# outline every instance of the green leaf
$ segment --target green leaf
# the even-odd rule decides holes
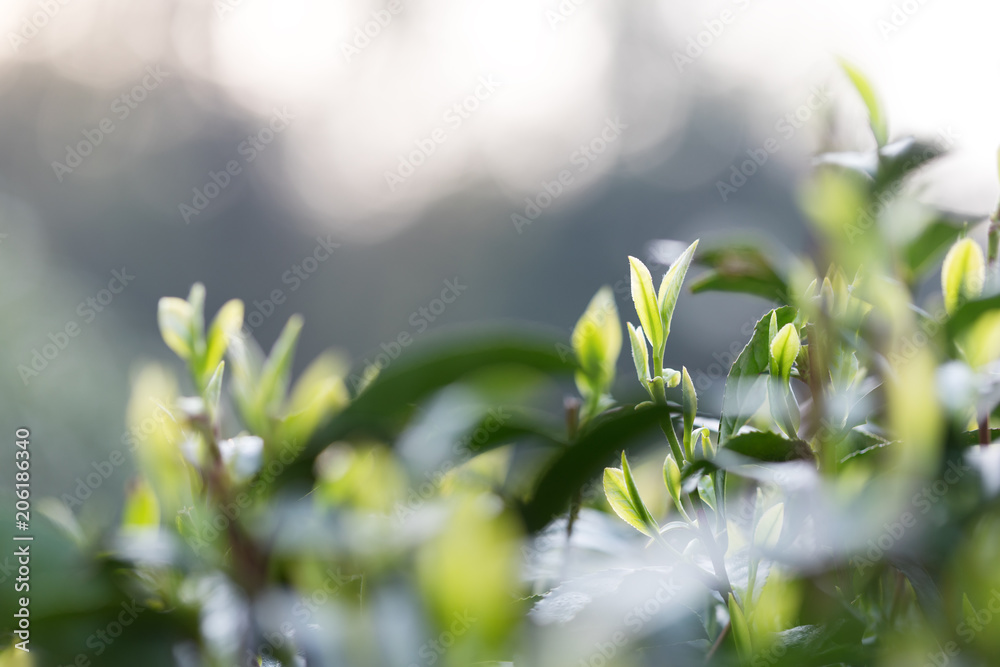
[[[875,194],[893,189],[899,182],[926,164],[942,155],[944,151],[935,144],[923,142],[911,137],[907,137],[880,147],[877,152],[879,166],[876,175]]]
[[[605,495],[612,509],[620,518],[643,534],[651,536],[649,530],[640,514],[632,504],[622,469],[606,468],[603,482]]]
[[[631,473],[625,452],[623,451],[621,457],[621,461],[623,477],[632,505],[646,526],[648,530],[647,534],[652,536],[659,533],[659,526],[653,518],[644,503],[640,495]]]
[[[678,386],[681,382],[682,376],[680,372],[672,369],[664,369],[663,377],[664,386],[668,388],[673,388]]]
[[[723,402],[723,413],[720,421],[719,446],[724,446],[728,439],[736,433],[762,405],[765,395],[762,373],[768,369],[770,360],[769,339],[770,312],[756,323],[751,339],[734,362],[727,379]],[[794,308],[786,306],[774,310],[777,328],[793,322],[797,314]]]
[[[637,330],[631,323],[627,323],[633,359],[638,379],[641,384],[649,390],[650,375],[648,353],[645,336],[641,326]]]
[[[669,419],[674,410],[667,405],[657,405],[638,409],[625,407],[601,416],[582,432],[574,443],[560,452],[551,462],[534,484],[534,496],[520,509],[528,532],[537,532],[564,511],[578,491],[603,471],[607,461],[619,451],[629,448],[634,452],[663,440],[649,436],[659,432],[661,420]]]
[[[770,432],[753,431],[732,436],[726,443],[726,449],[762,462],[784,462],[794,460],[805,460],[810,461],[815,458],[807,442],[799,440],[790,440],[776,433]]]
[[[737,603],[731,592],[728,597],[728,607],[732,632],[741,664],[748,666],[753,655],[749,631],[746,620],[741,609]]]
[[[123,529],[145,529],[158,527],[160,523],[160,509],[158,500],[151,486],[144,480],[138,480],[129,492],[125,501],[122,522]]]
[[[255,405],[260,410],[270,413],[277,409],[284,401],[287,393],[293,357],[298,338],[304,322],[300,316],[296,315],[289,319],[278,338],[275,342],[262,368],[257,390]]]
[[[950,316],[945,324],[945,329],[951,342],[959,342],[979,320],[985,314],[1000,309],[1000,294],[980,299],[970,300],[959,305]]]
[[[868,111],[871,128],[879,146],[884,145],[888,138],[887,120],[884,114],[879,100],[868,78],[857,68],[841,59],[840,64],[861,97]]]
[[[232,393],[236,404],[245,423],[252,432],[260,433],[267,429],[264,416],[255,405],[259,380],[264,362],[264,355],[252,337],[236,336],[230,342],[227,352],[230,363],[232,379]]]
[[[683,285],[684,280],[699,242],[696,240],[686,249],[670,267],[662,279],[658,292],[657,301],[663,327],[663,340],[666,341],[670,334],[672,316]]]
[[[691,293],[699,293],[709,291],[744,293],[764,298],[780,304],[787,304],[789,300],[789,289],[786,281],[776,270],[770,257],[758,246],[750,242],[740,242],[706,250],[698,254],[696,262],[711,269],[690,284]]]
[[[581,370],[578,376],[577,383],[582,395],[592,394],[599,396],[607,392],[614,379],[615,369],[622,345],[621,323],[618,314],[612,289],[605,285],[595,295],[589,303],[583,315],[577,323],[572,333],[571,342],[580,364]]]
[[[311,362],[295,383],[286,405],[285,415],[281,427],[282,440],[302,442],[308,439],[321,421],[330,417],[344,408],[349,402],[349,394],[344,379],[347,373],[347,362],[334,352],[325,352]]]
[[[964,225],[942,214],[927,223],[919,234],[902,248],[901,257],[909,275],[909,280],[912,282],[918,279],[928,270],[933,267],[938,258],[953,244],[963,231]]]
[[[225,303],[216,315],[208,332],[206,350],[201,371],[202,374],[214,373],[226,352],[231,338],[239,333],[243,324],[244,310],[244,303],[238,299],[234,299]]]
[[[682,481],[681,472],[676,461],[669,454],[664,461],[663,473],[665,485],[669,493],[675,504],[679,506]]]
[[[968,237],[955,243],[948,252],[944,261],[941,278],[945,307],[949,315],[954,314],[958,307],[967,301],[976,299],[981,295],[985,281],[985,259],[981,248],[978,243]]]
[[[665,340],[662,321],[656,294],[653,287],[652,280],[649,270],[641,260],[630,256],[631,295],[642,327],[652,346],[654,358],[661,356]]]
[[[225,365],[225,361],[219,361],[213,373],[206,386],[205,394],[209,413],[213,418],[218,415],[222,388]]]
[[[976,623],[978,620],[978,615],[976,610],[969,599],[967,593],[963,593],[962,602],[963,613],[964,619],[967,624]]]
[[[798,356],[801,346],[797,329],[792,322],[783,326],[774,337],[770,346],[770,372],[785,381],[789,380],[793,364]],[[773,313],[772,320],[776,323]]]
[[[512,369],[525,374],[526,379],[536,381],[538,377],[572,373],[578,370],[577,362],[564,338],[545,332],[517,330],[483,330],[477,327],[470,330],[432,334],[408,348],[406,352],[378,374],[364,391],[343,409],[323,416],[298,461],[288,466],[277,485],[301,481],[309,485],[314,477],[310,461],[329,444],[352,435],[364,435],[392,441],[413,413],[414,407],[442,388],[487,370]]]
[[[191,357],[193,352],[192,329],[192,312],[191,305],[185,300],[175,297],[162,297],[158,303],[158,323],[162,338],[168,347],[172,350],[182,359],[187,360]]]
[[[656,535],[659,528],[641,499],[631,474],[624,452],[622,452],[622,469],[606,468],[604,475],[604,488],[606,496],[612,508],[619,517],[647,536],[652,537]]]
[[[187,300],[191,307],[191,327],[192,357],[196,360],[201,360],[204,356],[206,350],[205,335],[204,307],[206,292],[204,285],[200,283],[195,283],[191,288],[189,295]]]
[[[686,367],[682,367],[682,399],[684,428],[683,435],[683,443],[686,457],[689,461],[693,459],[693,437],[694,422],[697,412],[697,395],[691,379]]]

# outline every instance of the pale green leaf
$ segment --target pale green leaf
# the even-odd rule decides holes
[[[607,392],[614,379],[615,369],[622,345],[621,326],[613,292],[609,286],[603,286],[593,297],[574,329],[571,338],[573,349],[581,365],[581,372],[589,388],[599,395]],[[581,386],[581,393],[585,393]]]
[[[770,362],[772,374],[786,381],[789,379],[793,364],[798,355],[801,348],[800,338],[794,324],[790,323],[781,328],[770,343]]]
[[[672,316],[686,275],[698,245],[697,239],[680,256],[670,267],[662,279],[659,289],[657,300],[663,326],[663,339],[667,339],[670,333]]]
[[[225,361],[219,361],[212,375],[206,385],[205,395],[208,403],[209,414],[214,417],[218,414],[221,398],[221,394],[225,365]]]
[[[664,482],[670,496],[674,499],[675,503],[679,503],[681,488],[681,473],[678,465],[670,455],[665,458],[663,470]]]
[[[748,665],[752,655],[752,647],[749,630],[744,614],[731,592],[728,597],[728,607],[731,626],[734,638],[741,664]]]
[[[159,300],[158,307],[158,325],[164,342],[181,358],[185,360],[189,359],[193,353],[192,330],[192,312],[191,305],[185,300],[175,297],[164,297]]]
[[[633,359],[639,382],[648,389],[650,378],[648,351],[645,336],[642,327],[636,328],[630,323],[627,324],[628,329]]]
[[[693,437],[694,422],[697,411],[697,396],[691,379],[686,367],[682,367],[682,400],[684,429],[683,436],[683,442],[685,454],[689,460],[693,460]]]
[[[664,340],[663,327],[656,294],[653,287],[652,280],[649,270],[641,260],[630,256],[631,294],[641,326],[650,342],[653,350],[654,358],[659,358],[662,354]]]
[[[632,476],[625,452],[623,451],[621,457],[623,477],[632,504],[638,514],[648,529],[647,534],[654,535],[659,533],[659,526],[653,518],[641,498]]]
[[[269,355],[262,368],[259,383],[257,388],[255,405],[259,409],[269,413],[278,407],[284,401],[288,386],[292,362],[298,338],[304,322],[300,316],[296,315],[290,318],[273,346]]]
[[[885,145],[888,139],[888,122],[874,88],[866,76],[858,68],[841,59],[840,63],[842,67],[861,97],[868,111],[870,124],[874,135],[879,146]]]
[[[217,313],[208,332],[206,352],[203,362],[203,374],[214,372],[224,355],[232,337],[238,334],[243,324],[244,310],[244,303],[238,299],[233,299],[224,304]]]
[[[122,521],[122,528],[127,529],[146,529],[159,527],[160,521],[160,508],[158,500],[151,486],[144,480],[138,480],[128,493],[125,502]]]
[[[604,491],[609,504],[615,513],[624,521],[645,535],[651,536],[649,529],[638,512],[632,504],[622,469],[606,468],[604,475]]]
[[[981,295],[985,281],[985,261],[982,249],[977,242],[969,238],[964,238],[955,243],[948,252],[944,261],[941,278],[945,307],[948,314],[953,314],[960,305]]]

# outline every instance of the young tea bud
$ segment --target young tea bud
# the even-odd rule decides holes
[[[942,289],[945,307],[948,314],[953,314],[962,303],[980,296],[985,282],[985,261],[982,249],[973,239],[965,238],[955,243],[947,253],[942,270]]]

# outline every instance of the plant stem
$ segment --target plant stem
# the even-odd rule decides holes
[[[710,649],[706,656],[705,664],[709,663],[714,655],[718,650],[728,633],[731,627],[731,622],[727,622]]]

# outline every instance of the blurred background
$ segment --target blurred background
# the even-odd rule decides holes
[[[280,0],[4,0],[0,12],[0,286],[5,424],[33,429],[37,494],[70,494],[92,465],[126,444],[124,417],[130,374],[140,360],[172,358],[156,331],[156,301],[163,295],[184,296],[195,280],[207,285],[209,313],[234,296],[246,301],[248,326],[266,349],[293,312],[306,317],[298,368],[328,346],[345,350],[360,369],[406,332],[414,341],[434,330],[469,322],[532,321],[568,332],[601,284],[614,286],[623,318],[635,320],[627,290],[629,253],[654,265],[672,262],[679,242],[754,234],[770,239],[778,255],[811,245],[797,205],[799,183],[817,149],[870,149],[863,109],[835,64],[839,55],[865,69],[883,94],[894,137],[912,133],[951,151],[915,182],[925,199],[980,219],[995,203],[999,51],[994,44],[1000,5],[972,0],[732,0],[693,2],[578,0],[354,1]],[[687,364],[706,406],[718,404],[725,372],[766,303],[739,296],[710,294],[680,299],[666,365]],[[87,513],[111,508],[129,476],[117,473],[87,501]]]

